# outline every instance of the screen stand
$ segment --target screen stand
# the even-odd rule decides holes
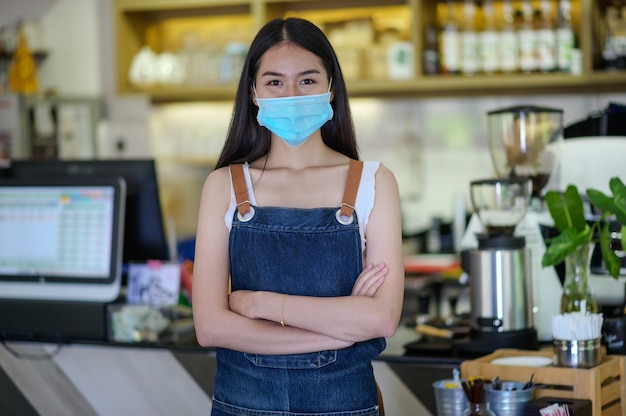
[[[108,303],[95,302],[33,300],[10,299],[0,299],[0,339],[64,342],[77,341],[106,341],[108,336],[107,309]]]

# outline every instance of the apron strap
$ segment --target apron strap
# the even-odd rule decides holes
[[[356,199],[363,167],[363,162],[356,160],[350,160],[350,162],[347,180],[343,195],[340,213],[341,217],[352,217],[355,207]]]
[[[363,167],[363,161],[351,160],[349,167],[348,176],[342,199],[341,210],[341,215],[347,217],[352,217],[354,210],[355,203]],[[249,213],[251,208],[242,164],[233,164],[229,165],[237,206],[237,210],[242,217]]]
[[[248,194],[247,184],[245,178],[242,164],[231,164],[229,167],[237,205],[237,209],[240,216],[243,217],[250,212],[251,207]]]

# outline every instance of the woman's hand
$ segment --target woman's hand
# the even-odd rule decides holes
[[[389,270],[383,262],[376,265],[368,264],[361,273],[357,279],[351,293],[352,296],[373,296],[382,285]]]

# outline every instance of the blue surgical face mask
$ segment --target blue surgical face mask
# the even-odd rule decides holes
[[[330,104],[330,85],[329,91],[323,94],[270,98],[256,98],[259,109],[257,119],[260,126],[264,126],[290,146],[298,146],[302,144],[317,130],[333,117],[333,110]]]

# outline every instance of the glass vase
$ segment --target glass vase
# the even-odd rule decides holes
[[[571,254],[565,258],[565,279],[563,285],[563,290],[560,309],[561,313],[566,313],[584,311],[592,313],[597,312],[597,305],[589,284],[589,257],[591,248],[589,244],[582,244]]]
[[[491,410],[488,402],[483,402],[481,403],[469,403],[467,408],[463,411],[463,416],[496,416],[496,414]]]

